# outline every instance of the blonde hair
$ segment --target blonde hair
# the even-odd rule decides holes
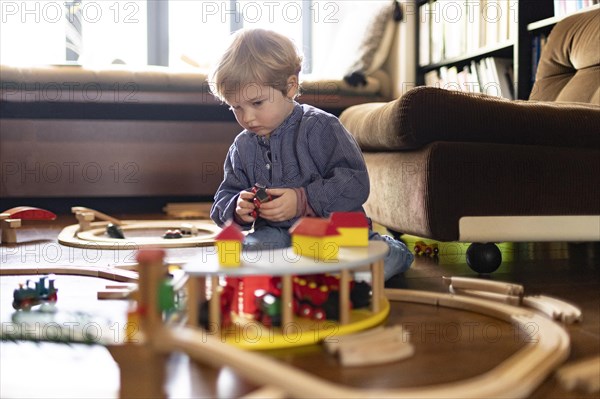
[[[303,57],[290,39],[283,35],[270,30],[260,29],[245,29],[235,32],[232,36],[232,41],[215,65],[214,69],[209,75],[209,86],[212,93],[222,101],[236,93],[245,85],[254,84],[271,87],[282,92],[285,97],[289,89],[287,81],[290,76],[294,75],[298,77],[301,67]]]

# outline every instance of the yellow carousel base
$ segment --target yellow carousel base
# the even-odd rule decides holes
[[[341,326],[337,321],[329,320],[319,321],[298,317],[294,318],[293,322],[285,326],[270,328],[257,321],[240,318],[231,326],[220,332],[221,341],[244,349],[259,350],[282,349],[316,344],[322,341],[334,339],[338,336],[351,334],[373,328],[385,321],[390,311],[390,304],[386,298],[380,298],[380,312],[374,313],[368,308],[357,309],[350,312],[350,322]]]

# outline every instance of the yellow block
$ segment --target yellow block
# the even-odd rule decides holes
[[[340,244],[339,243],[339,236],[329,236],[322,238],[317,238],[309,236],[297,235],[298,234],[292,236],[292,245],[295,254],[306,257],[312,258],[316,260],[326,261],[337,261]]]
[[[228,240],[217,241],[215,245],[217,250],[219,262],[221,266],[228,267],[239,267],[241,263],[241,255],[242,243],[238,241]]]
[[[368,246],[368,228],[356,227],[348,228],[338,227],[338,231],[340,235],[339,241],[341,246]]]

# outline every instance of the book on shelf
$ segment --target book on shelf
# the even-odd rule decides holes
[[[440,9],[441,9],[437,1],[428,3],[429,7],[427,9],[427,17],[429,20],[430,34],[429,32],[430,48],[430,63],[436,63],[441,62],[444,58],[444,27]]]
[[[488,84],[488,88],[496,88],[498,92],[494,95],[510,99],[514,99],[514,82],[513,63],[511,59],[495,57],[486,57],[485,60],[488,64],[489,71],[488,71],[492,84]]]
[[[479,64],[473,59],[470,63],[469,68],[470,82],[472,85],[472,89],[469,91],[476,92],[481,92],[480,87],[481,83],[487,83],[483,79],[482,74],[479,69]]]
[[[467,22],[465,32],[466,39],[465,42],[465,49],[468,54],[473,53],[481,47],[480,33],[481,19],[482,19],[481,14],[479,7],[474,7],[469,5],[467,2],[466,12],[466,16]]]
[[[422,66],[427,65],[431,62],[430,47],[431,17],[429,19],[430,9],[430,3],[425,3],[419,7],[419,65]]]
[[[600,3],[600,0],[554,0],[554,15],[558,17],[562,17],[567,15]]]
[[[418,28],[420,37],[418,50],[419,54],[419,66],[425,66],[431,64],[441,63],[445,60],[454,59],[466,54],[472,54],[485,47],[492,47],[502,43],[507,43],[512,39],[516,32],[518,0],[449,1],[445,0],[431,0],[420,5],[418,10],[419,18]]]
[[[485,57],[479,60],[473,60],[468,64],[461,67],[455,66],[443,66],[436,70],[431,70],[424,74],[424,79],[425,85],[429,86],[438,87],[449,90],[455,90],[467,92],[475,92],[512,99],[516,98],[514,91],[514,79],[513,64],[511,59],[495,57]]]

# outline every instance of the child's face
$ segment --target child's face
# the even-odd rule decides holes
[[[247,84],[234,94],[228,97],[226,102],[234,113],[237,121],[243,128],[260,136],[267,136],[274,130],[291,114],[294,105],[292,96],[293,90],[289,90],[287,96],[284,96],[282,92],[269,86],[264,86],[256,84]]]

